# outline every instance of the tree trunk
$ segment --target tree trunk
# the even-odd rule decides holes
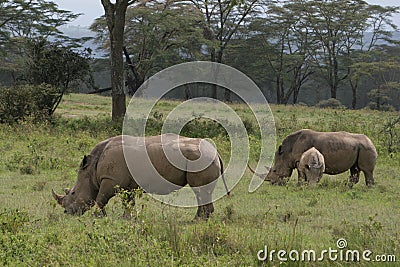
[[[123,52],[125,56],[127,64],[133,76],[133,78],[130,76],[127,77],[127,85],[129,89],[127,93],[131,96],[133,96],[139,88],[144,82],[144,78],[142,78],[138,77],[140,76],[136,70],[134,65],[127,50],[125,46],[123,46]]]
[[[227,102],[231,102],[231,92],[229,88],[225,88],[224,91],[224,101]],[[218,51],[217,60],[218,63],[222,63],[223,51],[223,49],[221,46]],[[222,46],[222,44],[220,45]]]
[[[189,84],[185,84],[184,86],[185,100],[188,100],[192,98],[190,90],[190,86]]]
[[[293,104],[297,104],[298,100],[298,96],[301,88],[301,84],[300,84],[296,85],[296,86],[293,92]]]
[[[350,79],[350,82],[352,90],[352,109],[356,109],[357,101],[357,92],[358,86],[358,82],[357,80],[353,83]]]
[[[126,109],[126,101],[124,89],[124,79],[123,56],[124,29],[125,25],[125,16],[128,5],[132,2],[128,0],[116,0],[114,5],[110,0],[101,0],[105,13],[109,33],[111,53],[110,54],[112,98],[112,121],[119,121],[125,115]]]
[[[339,82],[339,68],[338,61],[335,54],[334,54],[333,59],[333,78],[331,90],[331,98],[337,99],[337,90]],[[334,49],[332,50],[334,51]],[[332,52],[334,53],[336,52]]]
[[[331,98],[332,98],[336,99],[337,97],[337,84],[333,84],[331,88]]]
[[[277,100],[277,104],[281,104],[281,98],[282,100],[281,92],[281,88],[280,77],[278,77],[280,76],[276,77],[276,86]]]
[[[216,99],[217,99],[217,86],[216,84],[212,84],[211,87],[211,98]],[[211,62],[216,62],[216,53],[215,48],[212,48],[211,53]],[[215,77],[217,76],[217,73],[214,73]]]

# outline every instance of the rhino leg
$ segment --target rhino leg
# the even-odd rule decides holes
[[[103,206],[102,209],[96,202],[95,204],[95,209],[96,209],[94,213],[92,214],[96,217],[103,217],[107,216],[106,212]]]
[[[206,205],[199,206],[197,211],[196,214],[195,219],[203,219],[207,220],[214,211],[214,208],[213,203],[210,203]]]
[[[365,178],[366,185],[369,187],[372,187],[374,183],[373,171],[363,171]]]
[[[298,184],[296,185],[300,186],[304,183],[302,182],[307,182],[307,179],[305,173],[301,171],[298,169],[297,168],[298,176]]]
[[[354,165],[354,166],[350,168],[350,172],[349,183],[350,189],[355,183],[356,185],[359,181],[360,170],[357,165]]]
[[[360,170],[362,170],[364,174],[365,178],[365,182],[367,186],[368,187],[372,187],[374,183],[374,178],[373,173],[375,165],[375,161],[371,160],[369,161],[366,162],[368,163],[362,162],[360,162]]]
[[[102,179],[97,197],[96,198],[96,204],[101,211],[102,211],[104,215],[106,215],[104,207],[106,206],[108,202],[115,194],[115,187],[117,183],[111,179]]]
[[[132,216],[132,212],[133,208],[135,205],[135,197],[133,192],[132,191],[129,195],[128,193],[127,199],[124,201],[123,202],[124,211],[123,218],[130,219]]]
[[[197,213],[196,214],[195,219],[208,219],[210,215],[214,212],[214,207],[212,201],[212,191],[208,190],[209,185],[205,185],[207,186],[193,187],[192,188],[192,189],[195,193],[198,205]],[[214,181],[212,184],[215,185]]]
[[[375,150],[376,149],[371,148],[369,149],[364,149],[360,151],[358,162],[359,169],[364,173],[366,185],[370,188],[374,183],[374,178],[373,174],[376,163],[377,158],[377,154]]]

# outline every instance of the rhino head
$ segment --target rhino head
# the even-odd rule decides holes
[[[78,172],[78,178],[76,183],[73,189],[65,189],[65,195],[61,195],[57,194],[53,189],[52,194],[54,198],[64,209],[64,213],[74,215],[82,215],[94,205],[95,201],[96,193],[91,182],[94,172],[95,164],[93,164],[93,157],[89,155],[84,157],[81,163],[80,168]]]
[[[292,174],[294,168],[295,168],[293,163],[292,156],[288,148],[286,148],[283,144],[279,146],[279,147],[275,154],[274,165],[270,168],[269,172],[265,175],[265,181],[269,181],[273,184],[277,184],[281,185],[285,183],[284,178],[290,177]]]
[[[307,180],[310,184],[314,185],[320,181],[322,177],[324,169],[322,163],[321,163],[317,165],[307,164],[305,166],[305,173]]]
[[[289,160],[287,155],[285,155],[281,145],[275,154],[275,159],[274,164],[271,168],[266,166],[266,168],[268,172],[264,173],[259,173],[255,171],[248,165],[247,165],[251,172],[258,176],[263,180],[271,182],[271,184],[277,184],[281,185],[285,184],[285,182],[284,178],[289,177],[290,177],[294,168],[290,165],[288,164]]]

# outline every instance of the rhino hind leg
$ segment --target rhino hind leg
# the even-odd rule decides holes
[[[195,217],[195,219],[208,219],[210,216],[214,211],[214,207],[212,201],[212,192],[215,186],[215,182],[211,182],[213,183],[207,185],[196,187],[192,187],[193,192],[194,191],[198,205],[198,208]]]
[[[350,168],[350,172],[349,183],[350,189],[355,183],[356,185],[359,181],[360,170],[357,165],[354,165],[354,166]]]
[[[195,219],[203,219],[207,220],[214,211],[214,208],[213,203],[208,203],[210,204],[203,205],[198,207],[198,209],[196,213]]]
[[[374,183],[374,178],[373,174],[375,167],[377,158],[377,154],[375,149],[372,145],[372,147],[363,147],[363,148],[360,152],[358,163],[359,168],[364,174],[365,178],[365,182],[368,187],[372,187]]]
[[[363,171],[365,178],[365,180],[367,187],[371,187],[375,184],[374,183],[373,171]]]

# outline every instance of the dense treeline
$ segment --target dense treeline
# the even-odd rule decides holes
[[[146,77],[168,66],[182,62],[196,60],[207,60],[228,64],[246,73],[260,86],[270,101],[283,104],[304,102],[310,105],[329,98],[335,98],[352,108],[359,108],[367,106],[378,109],[390,109],[391,105],[397,107],[399,98],[397,73],[399,72],[398,43],[393,35],[398,28],[390,18],[399,11],[397,7],[386,7],[371,5],[364,1],[302,1],[298,0],[280,1],[261,1],[247,0],[235,5],[232,1],[151,1],[127,8],[126,33],[125,47],[132,63],[127,71],[133,81],[130,89],[132,94]],[[100,18],[92,25],[92,29],[98,33],[97,39],[102,46],[108,48],[104,18]],[[234,100],[227,90],[217,93],[216,88],[211,86],[208,95],[228,101]],[[187,88],[181,90],[181,97],[198,95],[199,87],[195,85],[188,94]]]
[[[132,95],[146,79],[158,71],[178,63],[197,60],[206,60],[227,64],[241,70],[256,82],[270,101],[278,104],[305,103],[311,105],[330,98],[337,99],[349,108],[399,109],[400,89],[400,44],[396,26],[392,21],[392,16],[399,12],[399,7],[385,7],[358,0],[335,1],[331,0],[318,1],[290,0],[283,1],[261,0],[228,1],[178,0],[150,0],[129,5],[126,12],[123,49],[125,60],[126,92]],[[90,62],[90,51],[75,50],[80,41],[62,35],[57,28],[75,18],[75,14],[59,9],[53,3],[41,0],[30,1],[30,5],[22,1],[1,1],[0,24],[0,51],[3,81],[12,78],[12,83],[50,83],[60,89],[60,95],[70,90],[81,91],[75,82],[89,81],[85,85],[96,90],[90,72],[80,70],[93,68],[95,77],[104,78],[104,71],[108,70],[108,57],[110,46],[106,16],[98,18],[90,27],[96,34],[96,42],[105,52],[106,58],[93,60],[90,68],[84,62]],[[186,98],[202,94],[227,101],[237,100],[228,90],[210,86],[207,90],[200,86],[184,87],[174,93],[174,97]],[[64,69],[57,67],[59,75],[48,80],[49,72],[55,66],[68,66]],[[48,56],[54,51],[58,51],[57,56]],[[99,87],[110,87],[104,84]]]

